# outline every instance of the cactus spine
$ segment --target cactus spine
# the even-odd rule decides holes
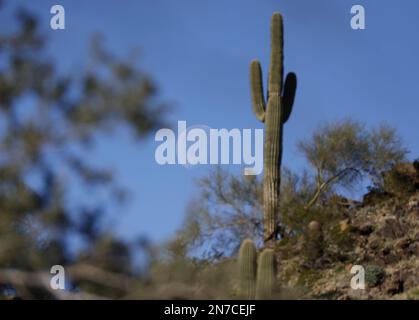
[[[239,271],[240,285],[239,292],[240,298],[249,300],[254,299],[255,295],[256,277],[256,262],[257,256],[256,249],[251,239],[245,239],[240,247],[239,256]]]
[[[267,106],[266,104],[263,92],[262,73],[260,62],[256,60],[252,61],[250,67],[250,73],[252,100],[253,109],[258,119],[265,123],[264,162],[263,201],[264,203],[264,240],[273,242],[276,237],[277,218],[279,209],[280,181],[282,153],[283,125],[288,119],[291,113],[294,100],[297,82],[296,76],[293,72],[288,74],[283,87],[283,23],[281,13],[274,13],[272,17],[271,32],[271,48],[270,63],[268,79]]]
[[[272,249],[268,248],[261,253],[259,258],[257,274],[256,295],[256,299],[270,299],[273,293],[275,281],[275,270],[274,253]]]

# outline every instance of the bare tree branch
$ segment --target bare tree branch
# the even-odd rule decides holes
[[[304,208],[307,210],[315,204],[320,196],[326,189],[328,187],[335,182],[342,178],[351,171],[353,171],[357,174],[361,174],[359,170],[355,168],[349,167],[351,168],[346,168],[342,170],[324,182],[320,183],[317,185],[317,189],[313,196]],[[320,179],[318,179],[318,182],[320,182]]]

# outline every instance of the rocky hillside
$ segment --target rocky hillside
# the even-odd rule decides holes
[[[386,191],[373,191],[366,195],[361,203],[341,201],[338,209],[342,219],[323,228],[321,224],[313,221],[306,236],[292,243],[282,243],[276,249],[279,281],[286,288],[293,288],[299,298],[324,299],[419,299],[419,162],[401,164],[386,174]],[[353,275],[350,271],[353,265],[364,266],[366,286],[364,290],[353,290],[350,285]]]

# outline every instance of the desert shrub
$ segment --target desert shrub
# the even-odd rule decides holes
[[[380,284],[384,281],[385,276],[385,272],[383,268],[379,266],[375,265],[369,265],[365,267],[365,281],[368,287],[374,287]]]
[[[383,191],[388,193],[397,195],[398,196],[407,195],[412,193],[419,189],[419,172],[412,163],[408,163],[404,162],[396,165],[390,170],[383,173]]]
[[[337,122],[326,123],[317,128],[309,138],[299,142],[298,147],[300,151],[306,158],[309,164],[315,173],[316,189],[306,207],[314,206],[321,196],[332,194],[338,190],[350,190],[360,183],[367,183],[373,187],[381,188],[383,184],[383,173],[399,162],[404,160],[408,151],[403,145],[402,141],[395,129],[387,125],[381,125],[377,128],[367,129],[364,124],[353,120],[348,119]]]

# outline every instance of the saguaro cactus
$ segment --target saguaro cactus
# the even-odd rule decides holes
[[[281,13],[274,13],[272,17],[271,34],[271,47],[270,64],[268,78],[267,105],[266,106],[263,90],[261,64],[256,60],[251,61],[250,72],[251,88],[253,109],[258,119],[265,123],[264,158],[264,175],[263,190],[264,212],[264,238],[265,242],[274,241],[276,237],[277,218],[279,209],[280,181],[282,152],[283,126],[290,116],[294,100],[297,82],[296,74],[292,73],[288,73],[283,87],[283,23]]]
[[[314,220],[308,224],[306,235],[306,242],[305,247],[307,251],[306,256],[307,262],[311,264],[315,264],[317,259],[323,254],[323,242],[322,225],[318,221]]]
[[[260,255],[258,263],[257,275],[256,292],[256,299],[270,299],[273,293],[275,281],[275,266],[274,253],[272,249],[268,248],[263,251]]]
[[[256,279],[256,262],[257,256],[256,249],[251,239],[245,239],[240,247],[239,256],[239,279],[240,283],[239,292],[240,298],[245,299],[254,299],[255,295]]]

